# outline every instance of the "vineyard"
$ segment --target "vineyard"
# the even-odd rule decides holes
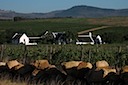
[[[15,21],[0,21],[0,54],[0,58],[3,60],[16,59],[23,60],[28,62],[37,59],[48,59],[51,63],[55,64],[59,64],[63,61],[76,60],[91,61],[89,62],[94,63],[95,61],[104,59],[108,61],[111,65],[119,64],[121,66],[128,64],[128,45],[127,47],[128,39],[128,35],[127,30],[128,32],[128,25],[127,27],[128,21],[128,17],[107,17],[105,18],[65,18],[45,19],[25,20],[24,20],[13,22]],[[88,45],[76,45],[72,44],[64,45],[60,45],[42,44],[42,42],[41,42],[36,46],[13,45],[11,45],[11,41],[12,37],[15,33],[16,32],[27,33],[27,35],[32,36],[36,36],[43,33],[43,32],[47,30],[52,31],[58,31],[62,32],[64,31],[69,33],[75,39],[76,39],[77,33],[86,30],[84,31],[94,28],[101,27],[103,26],[107,26],[107,28],[93,31],[93,34],[96,35],[98,34],[102,36],[103,41],[107,43],[108,44],[100,45],[92,45],[94,46]]]
[[[0,21],[0,44],[9,43],[11,43],[12,36],[17,32],[20,33],[25,33],[29,36],[38,36],[42,34],[47,30],[53,32],[66,32],[67,34],[68,35],[74,39],[78,38],[77,37],[77,33],[79,32],[88,30],[104,26],[107,26],[107,28],[94,31],[93,32],[94,35],[101,35],[103,38],[105,42],[112,43],[124,43],[128,41],[128,33],[127,35],[128,28],[127,23],[128,25],[128,18],[126,17],[108,17],[106,18],[87,18],[64,18],[46,19],[41,19],[17,21],[16,22],[12,21]],[[115,37],[119,37],[117,38],[115,40]]]
[[[21,61],[26,60],[23,62],[28,62],[28,63],[34,60],[39,59],[47,59],[51,62],[50,63],[57,65],[61,63],[61,62],[73,60],[77,60],[88,61],[92,63],[93,63],[99,60],[105,60],[107,61],[113,66],[118,64],[118,66],[123,66],[128,64],[128,46],[125,44],[115,44],[93,45],[78,45],[71,44],[67,45],[41,45],[33,46],[15,45],[1,45],[1,51],[0,49],[1,56],[1,60],[5,60],[17,59]]]
[[[102,60],[106,60],[110,65],[111,66],[117,66],[120,68],[126,65],[128,65],[128,32],[128,17],[109,17],[107,18],[90,19],[80,18],[72,18],[52,19],[44,19],[16,21],[17,22],[11,21],[0,21],[0,61],[2,61],[6,62],[10,60],[14,60],[15,59],[24,64],[28,64],[35,60],[46,59],[50,62],[48,63],[58,66],[63,62],[70,61],[82,61],[89,62],[93,64],[97,61]],[[100,34],[103,38],[103,39],[106,43],[107,44],[97,45],[99,44],[91,45],[78,45],[72,44],[60,45],[46,44],[40,43],[39,42],[37,46],[27,46],[19,44],[20,45],[15,45],[11,44],[11,39],[14,33],[17,32],[26,33],[30,36],[36,36],[47,30],[52,31],[62,31],[69,32],[69,34],[73,34],[75,38],[76,37],[78,32],[84,31],[94,28],[101,27],[103,26],[107,26],[107,28],[98,30],[96,30],[92,33],[95,35]],[[7,78],[6,77],[2,79],[0,75],[0,84],[1,85],[12,85],[27,85],[23,82],[19,81],[18,82],[13,82],[9,80],[4,80]],[[52,84],[47,84],[47,85],[60,85],[59,83],[57,84],[56,83],[55,81],[51,81]],[[78,80],[77,83],[81,83]],[[2,80],[3,83],[1,83]]]
[[[128,48],[124,46],[111,45],[111,47],[107,46],[107,49],[106,46],[82,46],[68,45],[68,47],[66,47],[70,50],[65,49],[66,46],[49,46],[44,45],[47,47],[41,46],[39,47],[35,50],[35,46],[34,48],[29,46],[30,47],[23,46],[22,45],[20,49],[11,48],[8,46],[11,51],[12,54],[5,58],[2,57],[4,52],[7,52],[6,50],[7,46],[3,45],[2,48],[3,49],[1,53],[2,62],[0,62],[0,85],[51,85],[127,85],[128,83],[128,65],[127,67],[128,61],[127,52]],[[10,56],[14,56],[13,52],[14,50],[16,54],[20,56],[20,54],[24,56],[21,57],[12,57]],[[38,57],[43,55],[37,53],[41,53],[43,52],[48,54],[44,57]],[[37,57],[29,56],[32,55],[39,56]],[[16,53],[20,50],[21,53]],[[39,51],[41,52],[37,52],[37,49]],[[81,50],[80,54],[79,50]],[[111,50],[111,52],[109,51],[107,50]],[[43,48],[43,50],[40,49]],[[34,49],[33,51],[31,50]],[[72,57],[75,56],[77,57]]]

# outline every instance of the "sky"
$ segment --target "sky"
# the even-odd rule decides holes
[[[73,7],[73,6],[84,5],[90,6],[103,8],[116,9],[124,9],[128,8],[128,0],[0,0],[0,9],[5,10],[9,10],[22,13],[45,13],[57,10],[63,10]]]

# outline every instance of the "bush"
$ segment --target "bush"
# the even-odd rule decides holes
[[[118,64],[119,66],[123,66],[127,64],[128,64],[128,49],[127,45],[111,45],[113,44],[107,45],[108,44],[102,45],[98,45],[100,46],[95,45],[91,46],[92,45],[75,45],[72,44],[68,45],[43,45],[31,46],[27,46],[27,50],[25,52],[24,45],[8,45],[4,46],[3,52],[4,54],[2,55],[3,59],[14,59],[23,60],[23,58],[27,58],[25,59],[30,62],[37,59],[47,59],[51,62],[50,63],[58,65],[59,64],[62,62],[66,61],[77,60],[88,61],[92,63],[94,63],[99,60],[105,60],[109,62],[111,64],[109,65],[114,65]]]

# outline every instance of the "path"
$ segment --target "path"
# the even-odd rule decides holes
[[[82,34],[93,31],[102,29],[110,27],[111,26],[102,26],[100,27],[94,28],[86,30],[79,32],[78,33],[78,34]]]

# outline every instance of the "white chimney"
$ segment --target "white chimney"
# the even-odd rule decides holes
[[[89,31],[89,36],[92,37],[92,33],[90,32]]]

